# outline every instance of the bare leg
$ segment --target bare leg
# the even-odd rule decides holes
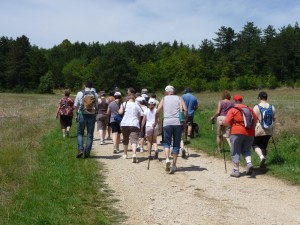
[[[218,151],[217,149],[218,153],[220,153],[221,147],[221,140],[220,136],[217,136],[217,145]]]

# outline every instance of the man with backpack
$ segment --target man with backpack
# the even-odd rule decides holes
[[[231,150],[231,154],[234,168],[230,176],[235,177],[240,177],[239,167],[240,161],[240,153],[244,156],[247,163],[246,175],[251,175],[253,171],[253,166],[251,160],[251,149],[255,134],[255,125],[257,121],[257,117],[252,108],[249,107],[243,104],[243,100],[241,95],[238,94],[233,97],[235,103],[235,107],[231,108],[228,112],[224,121],[221,120],[219,123],[222,126],[231,126],[230,134]]]
[[[253,143],[253,148],[254,150],[260,158],[260,168],[265,168],[265,163],[267,152],[267,148],[269,140],[273,134],[273,124],[275,121],[275,109],[273,105],[267,102],[268,96],[266,92],[260,92],[258,96],[259,104],[255,105],[253,109],[258,118],[258,122],[259,121],[256,125],[254,142]]]
[[[84,153],[84,158],[90,157],[90,153],[93,141],[94,130],[97,112],[98,108],[98,104],[97,102],[98,96],[96,92],[92,87],[92,82],[87,80],[84,84],[84,90],[77,93],[74,105],[77,110],[76,120],[77,122],[77,133],[78,151],[77,158],[81,158]],[[84,150],[83,139],[85,127],[87,127],[87,137],[86,146]]]

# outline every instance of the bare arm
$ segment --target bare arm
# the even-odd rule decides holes
[[[155,123],[158,123],[159,121],[160,112],[162,111],[164,98],[161,99],[163,100],[161,100],[156,112],[155,119]]]

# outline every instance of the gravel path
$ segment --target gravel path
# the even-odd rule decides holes
[[[173,175],[167,174],[164,170],[164,154],[161,150],[159,154],[160,159],[151,161],[149,170],[147,170],[147,153],[137,153],[139,162],[135,165],[131,161],[132,152],[129,152],[129,159],[124,159],[121,154],[113,154],[113,146],[111,141],[107,141],[107,145],[99,145],[99,141],[95,140],[92,153],[97,159],[105,164],[107,169],[107,182],[109,186],[115,193],[115,197],[120,200],[115,206],[125,213],[128,218],[123,224],[134,225],[152,225],[156,224],[167,225],[227,224],[300,224],[300,187],[292,186],[275,178],[262,174],[257,174],[253,177],[245,176],[238,178],[229,177],[232,167],[231,163],[227,161],[228,173],[225,173],[223,160],[207,156],[204,152],[189,150],[190,154],[189,159],[178,158],[178,171]]]

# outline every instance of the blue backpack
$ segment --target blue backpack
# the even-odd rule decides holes
[[[257,105],[260,111],[261,115],[261,120],[260,122],[263,129],[271,129],[273,124],[273,113],[272,106],[270,103],[268,108],[265,108],[259,105]]]

